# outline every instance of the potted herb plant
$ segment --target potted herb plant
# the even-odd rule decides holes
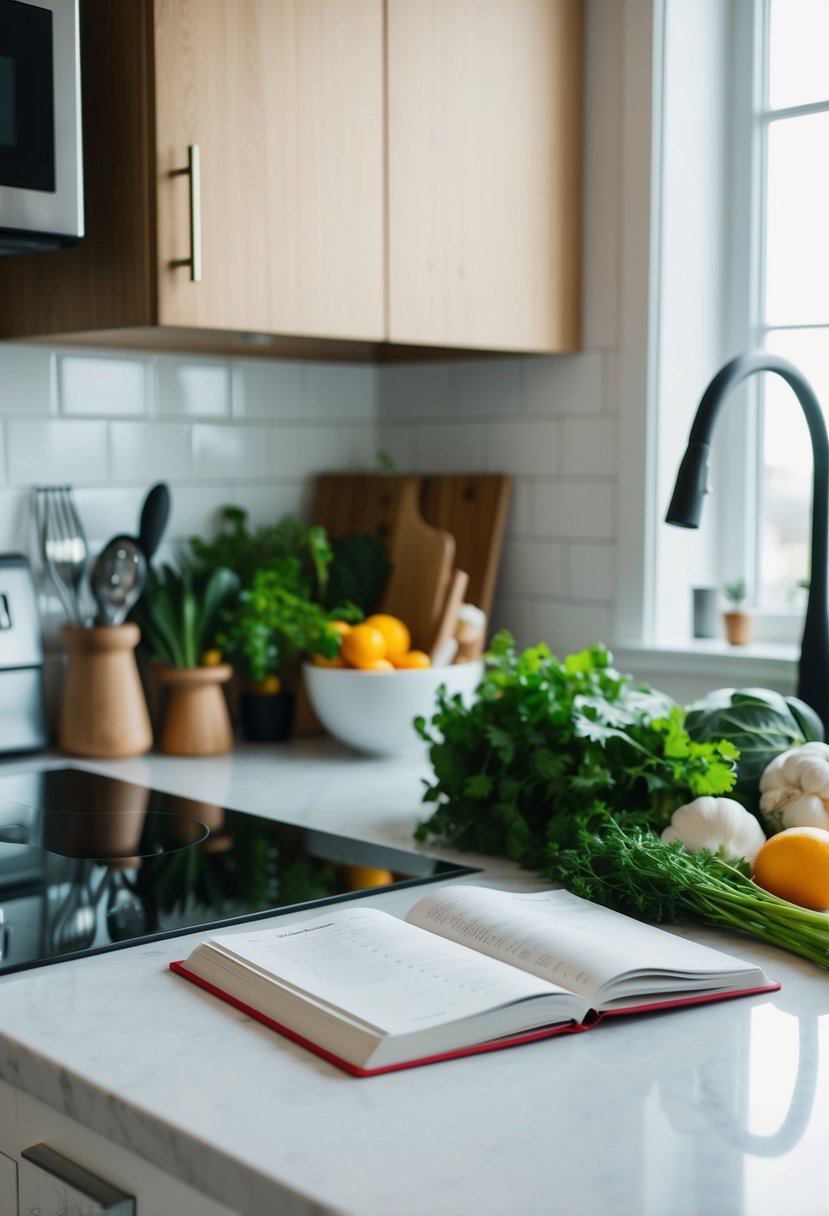
[[[330,542],[325,528],[286,515],[278,523],[250,530],[245,509],[227,504],[222,510],[222,527],[215,539],[191,538],[192,553],[205,569],[224,567],[234,570],[239,580],[239,592],[222,610],[217,640],[239,680],[238,710],[243,736],[253,741],[283,739],[291,734],[299,685],[299,658],[305,654],[336,655],[341,637],[330,624],[333,618],[356,620],[377,606],[391,567],[385,547],[376,537],[355,533]]]
[[[222,686],[233,674],[229,663],[205,663],[203,657],[212,644],[220,609],[238,590],[238,575],[226,568],[217,568],[202,576],[185,566],[179,570],[163,565],[159,570],[150,570],[146,589],[134,613],[141,627],[144,644],[155,660],[153,667],[155,677],[168,691],[166,710],[158,744],[159,750],[167,754],[186,755],[214,754],[230,750],[233,744],[233,731]]]
[[[296,693],[296,661],[302,654],[315,653],[331,658],[339,652],[340,634],[333,628],[328,612],[309,598],[296,564],[289,558],[255,571],[250,586],[241,591],[233,608],[223,614],[225,621],[217,636],[217,641],[242,680],[239,702],[242,730],[247,738],[253,740],[277,740],[289,737],[292,728]]]
[[[723,619],[727,640],[732,645],[744,645],[750,643],[752,630],[752,617],[750,612],[741,607],[746,599],[747,589],[745,580],[741,578],[728,583],[724,587],[724,593],[731,607],[723,613]]]

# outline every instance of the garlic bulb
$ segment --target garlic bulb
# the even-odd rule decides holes
[[[799,747],[784,751],[768,764],[760,779],[760,809],[773,832],[794,827],[816,827],[829,831],[829,745],[821,742],[809,742]]]
[[[757,819],[739,803],[732,799],[704,796],[680,807],[673,813],[671,823],[662,833],[662,840],[667,843],[679,841],[690,854],[705,850],[718,854],[728,861],[746,860],[751,864],[766,838]]]

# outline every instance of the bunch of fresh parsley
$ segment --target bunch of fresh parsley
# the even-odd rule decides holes
[[[418,828],[418,839],[437,836],[461,848],[507,857],[537,871],[546,865],[550,843],[565,847],[577,843],[583,830],[597,831],[611,818],[623,825],[661,829],[677,806],[697,796],[726,794],[734,786],[737,751],[728,741],[693,742],[684,729],[684,711],[663,694],[614,670],[611,652],[598,645],[559,661],[544,643],[517,653],[512,636],[504,630],[495,637],[486,657],[485,675],[471,705],[439,692],[437,712],[428,723],[421,717],[415,725],[428,743],[435,779],[427,785],[424,801],[437,805],[430,819]]]

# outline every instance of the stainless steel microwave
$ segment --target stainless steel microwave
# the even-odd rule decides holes
[[[40,249],[53,249],[78,242],[84,235],[79,12],[79,0],[0,0],[0,254],[20,253]]]

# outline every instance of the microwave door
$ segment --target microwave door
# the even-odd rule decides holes
[[[83,234],[83,220],[78,0],[0,0],[0,248],[53,247],[77,241]]]

